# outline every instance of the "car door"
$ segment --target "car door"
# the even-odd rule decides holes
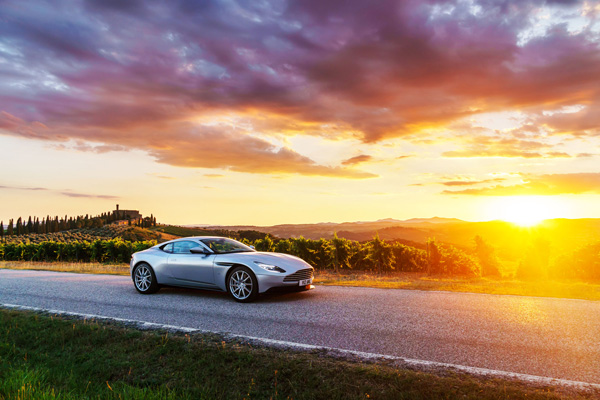
[[[168,257],[168,267],[169,273],[174,283],[189,286],[214,286],[214,276],[213,265],[215,254],[199,254],[191,253],[190,249],[201,246],[198,242],[190,241],[178,241],[173,243],[172,253]]]

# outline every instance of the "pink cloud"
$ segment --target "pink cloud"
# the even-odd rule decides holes
[[[475,1],[472,5],[453,1],[385,1],[374,4],[360,0],[343,1],[253,2],[236,5],[188,2],[131,2],[95,1],[52,5],[32,0],[26,8],[15,0],[3,3],[1,34],[7,50],[3,56],[0,107],[0,133],[56,142],[79,140],[91,143],[81,145],[81,150],[108,151],[129,146],[149,152],[159,161],[185,167],[219,168],[258,173],[287,173],[362,178],[373,175],[340,166],[320,165],[290,148],[278,148],[241,130],[220,129],[218,134],[182,124],[186,121],[229,113],[244,115],[246,125],[263,135],[309,134],[337,138],[354,137],[369,143],[388,138],[422,134],[423,128],[445,128],[463,117],[479,113],[506,110],[536,111],[584,103],[587,110],[569,115],[558,115],[538,120],[561,132],[595,132],[600,104],[600,46],[593,33],[587,30],[572,34],[557,21],[546,34],[520,44],[520,34],[531,27],[531,18],[546,2],[535,0],[516,2]],[[524,138],[518,142],[495,141],[490,152],[477,146],[446,153],[448,157],[466,156],[551,157],[565,156]],[[577,12],[579,1],[562,4],[565,13]]]

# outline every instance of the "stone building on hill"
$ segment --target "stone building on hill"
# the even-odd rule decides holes
[[[133,223],[140,221],[143,218],[139,210],[120,210],[117,203],[116,208],[113,212],[113,214],[117,215],[117,221],[114,223],[121,224],[128,224],[130,220]]]

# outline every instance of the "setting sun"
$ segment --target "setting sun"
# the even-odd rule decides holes
[[[521,226],[532,226],[537,224],[546,219],[556,218],[564,215],[565,209],[565,205],[560,200],[547,196],[512,196],[503,198],[495,199],[490,206],[490,214],[494,215],[494,218],[514,223]]]

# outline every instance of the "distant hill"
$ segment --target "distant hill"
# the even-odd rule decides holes
[[[434,217],[432,218],[414,218],[402,221],[398,221],[399,223],[404,224],[409,224],[430,223],[436,224],[449,223],[458,223],[467,222],[462,220],[454,218],[446,218]]]
[[[286,224],[270,226],[211,226],[210,229],[220,229],[233,231],[248,230],[265,232],[280,238],[298,237],[302,236],[309,239],[330,238],[337,232],[338,236],[357,241],[366,241],[371,239],[377,234],[385,241],[396,241],[420,247],[430,238],[465,249],[474,248],[474,238],[478,235],[498,249],[498,254],[507,259],[519,259],[524,251],[536,241],[548,242],[552,253],[556,254],[571,251],[587,244],[600,241],[600,219],[550,219],[532,227],[523,227],[504,221],[470,222],[458,219],[433,217],[435,218],[415,218],[407,220],[384,219],[376,221],[367,221],[336,223],[298,224]]]
[[[261,232],[254,230],[237,229],[235,230],[216,228],[197,227],[191,226],[181,226],[160,224],[150,229],[153,231],[169,237],[167,240],[173,239],[178,237],[201,236],[222,236],[231,237],[239,240],[244,239],[251,241],[259,239],[263,239],[270,234],[265,232]]]
[[[270,226],[246,226],[242,225],[232,226],[202,226],[206,229],[219,229],[236,231],[245,230],[254,230],[268,233],[281,238],[298,237],[302,236],[309,239],[332,238],[337,231],[338,236],[360,241],[372,239],[376,232],[379,232],[380,236],[386,240],[403,239],[418,242],[425,242],[430,234],[431,227],[443,224],[458,223],[467,223],[459,219],[435,217],[431,218],[415,218],[407,220],[398,220],[390,218],[373,221],[364,221],[337,223],[332,222],[308,224],[285,224]]]

